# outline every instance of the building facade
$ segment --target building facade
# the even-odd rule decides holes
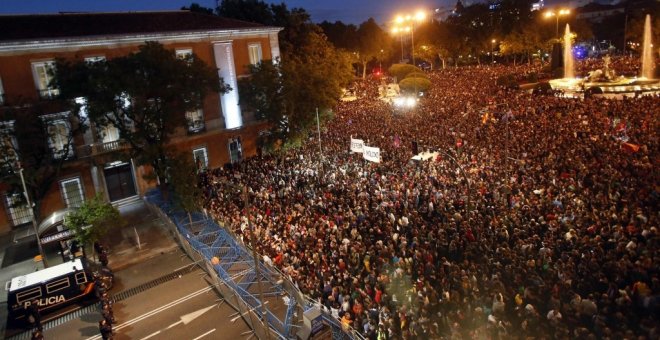
[[[0,16],[0,110],[49,101],[58,96],[58,89],[52,87],[50,80],[56,59],[95,61],[123,56],[136,51],[147,41],[156,41],[181,56],[193,53],[211,67],[218,69],[219,74],[233,90],[224,94],[215,93],[207,96],[200,110],[180,113],[187,116],[188,126],[182,126],[172,139],[171,147],[187,151],[201,166],[214,168],[257,154],[257,137],[268,126],[240,107],[238,94],[237,79],[247,75],[249,65],[265,60],[275,60],[279,57],[278,28],[186,11],[166,12],[94,13],[78,13],[43,15]],[[75,140],[75,146],[69,153],[56,183],[41,202],[40,216],[45,219],[55,211],[75,207],[97,193],[102,193],[108,201],[118,204],[137,198],[156,183],[142,178],[149,170],[119,156],[119,151],[126,147],[120,138],[117,130],[111,127],[100,129],[91,126],[82,137]],[[31,222],[31,209],[15,205],[16,197],[9,194],[7,183],[0,183],[0,235]],[[69,112],[54,109],[48,113],[49,146],[55,154],[60,150],[70,130]],[[13,121],[2,121],[0,129],[12,129]]]

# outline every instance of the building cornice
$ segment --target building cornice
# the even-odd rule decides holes
[[[17,41],[0,42],[0,55],[5,55],[22,54],[26,52],[43,52],[52,50],[73,49],[96,47],[115,47],[119,45],[130,45],[141,44],[147,41],[157,41],[161,43],[174,42],[210,41],[221,40],[225,41],[263,35],[277,34],[283,28],[275,27],[260,27],[260,28],[212,30],[180,32],[170,32],[139,34],[129,34],[102,36],[76,37],[45,39],[37,39]]]

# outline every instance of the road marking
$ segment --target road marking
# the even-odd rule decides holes
[[[166,328],[165,328],[166,330],[176,326],[184,322],[182,321],[184,320],[180,320],[170,325]]]
[[[215,331],[216,330],[215,328],[211,330],[193,339],[194,340],[198,340],[207,335]]]
[[[160,334],[161,331],[159,331],[161,330],[157,331],[141,339],[142,340],[146,340],[159,334]]]
[[[169,303],[144,314],[139,317],[133,319],[121,324],[114,328],[114,330],[119,330],[141,321],[147,318],[157,314],[174,306],[181,303],[207,292],[214,288],[212,287],[206,287]],[[96,340],[101,339],[101,335],[97,335],[86,339],[89,340]]]

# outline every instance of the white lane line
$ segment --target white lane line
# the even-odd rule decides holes
[[[182,321],[184,320],[179,320],[179,321],[172,324],[165,328],[166,330],[176,326],[184,322]]]
[[[129,326],[161,312],[183,302],[184,302],[204,293],[210,291],[214,287],[206,287],[169,303],[144,314],[139,317],[133,319],[121,324],[114,328],[115,331]],[[96,340],[101,339],[101,335],[97,335],[86,339],[89,340]]]
[[[141,339],[142,340],[146,340],[159,334],[160,334],[161,331],[159,331],[161,330],[157,331]]]
[[[193,339],[194,340],[198,340],[207,335],[208,335],[216,330],[215,328],[211,330]]]

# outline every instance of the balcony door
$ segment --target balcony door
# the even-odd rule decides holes
[[[122,163],[104,168],[104,172],[107,191],[111,202],[113,202],[134,196],[137,194],[132,169],[130,163]]]

